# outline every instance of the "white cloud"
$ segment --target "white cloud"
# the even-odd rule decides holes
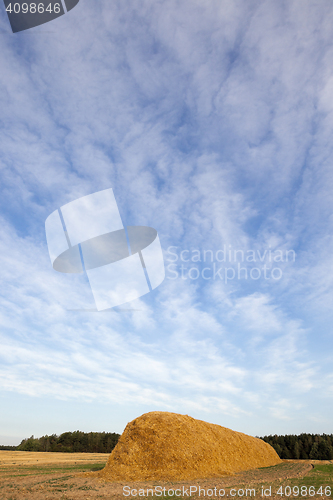
[[[2,179],[0,256],[2,273],[1,307],[3,388],[23,394],[69,398],[74,392],[78,399],[136,402],[203,411],[217,411],[234,416],[254,415],[267,397],[277,402],[270,405],[275,418],[292,418],[292,401],[312,412],[309,395],[322,390],[328,363],[328,346],[321,335],[321,324],[330,325],[332,296],[332,202],[331,135],[332,51],[330,47],[333,10],[330,2],[275,4],[268,0],[256,5],[243,1],[176,2],[171,0],[156,3],[148,0],[128,6],[103,0],[97,3],[82,2],[71,14],[53,22],[50,34],[37,27],[34,35],[3,36],[0,66],[2,125],[0,162]],[[284,278],[279,283],[175,281],[167,280],[155,293],[129,305],[138,311],[100,314],[67,312],[71,304],[92,300],[80,277],[60,276],[51,270],[44,238],[44,221],[51,212],[66,202],[107,187],[113,187],[124,223],[150,225],[158,229],[164,249],[173,244],[180,249],[220,249],[226,244],[241,250],[296,249],[296,263],[280,263]],[[314,333],[327,349],[312,349]]]

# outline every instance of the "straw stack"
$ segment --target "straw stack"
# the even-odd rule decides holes
[[[262,440],[216,425],[195,419],[187,415],[165,412],[150,412],[128,423],[116,446],[112,452],[105,467],[98,475],[109,481],[174,480],[185,480],[214,477],[234,474],[235,472],[274,465],[281,462],[274,449]]]

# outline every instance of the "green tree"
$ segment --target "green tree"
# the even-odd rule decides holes
[[[293,454],[293,458],[295,459],[299,459],[300,457],[300,446],[298,442],[296,441],[294,445]]]
[[[319,459],[318,443],[319,442],[315,441],[312,446],[311,450],[309,454],[309,458],[312,459]]]

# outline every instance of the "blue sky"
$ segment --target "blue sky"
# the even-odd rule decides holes
[[[138,1],[82,0],[71,12],[47,24],[13,35],[3,6],[0,10],[0,157],[1,179],[0,216],[1,301],[0,318],[0,443],[17,444],[23,438],[73,430],[122,432],[127,422],[145,412],[156,410],[179,412],[253,435],[311,432],[332,433],[333,363],[332,319],[333,285],[333,167],[333,6],[331,1],[171,0]],[[44,224],[47,217],[59,207],[82,196],[112,187],[124,222],[128,225],[146,225],[157,229],[165,257],[166,279],[154,292],[123,307],[137,310],[96,313],[67,311],[69,305],[83,301],[83,277],[63,275],[52,270],[46,244]],[[253,273],[246,279],[237,277],[238,260],[220,263],[223,249],[257,255],[255,262],[239,262],[246,270],[278,267],[277,280]],[[203,262],[181,262],[181,256],[192,257],[194,250],[214,257]],[[210,279],[190,279],[207,267]],[[288,250],[294,250],[296,258],[285,261]],[[222,272],[213,279],[214,264]]]

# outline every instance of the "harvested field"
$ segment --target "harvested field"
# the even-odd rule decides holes
[[[0,450],[0,467],[2,471],[7,467],[12,465],[21,466],[29,465],[28,466],[45,464],[78,464],[82,463],[84,464],[95,463],[99,461],[107,460],[110,454],[92,453],[59,453],[37,452],[11,451],[4,451]]]
[[[279,464],[281,461],[274,449],[269,445],[261,440],[223,427],[195,419],[187,415],[165,412],[150,412],[135,419],[127,425],[116,446],[112,452],[105,468],[99,475],[109,481],[173,480],[186,480],[236,474],[236,472]]]
[[[206,489],[225,488],[225,496],[231,498],[230,488],[248,488],[255,489],[255,497],[261,498],[261,488],[272,487],[272,496],[268,500],[281,500],[282,496],[275,494],[279,486],[286,487],[290,485],[332,485],[333,464],[327,462],[311,461],[316,464],[314,469],[309,461],[284,461],[277,466],[243,472],[234,475],[200,481],[162,482],[155,481],[143,482],[118,482],[114,483],[106,482],[96,476],[96,472],[90,472],[102,468],[105,464],[107,456],[98,454],[99,461],[94,463],[92,454],[70,454],[65,462],[63,454],[49,453],[45,461],[40,461],[39,454],[25,452],[30,455],[31,463],[28,458],[22,460],[22,452],[12,452],[0,451],[0,500],[116,500],[125,499],[123,487],[128,484],[131,489],[141,489],[154,488],[159,485],[166,490],[194,486]],[[299,497],[325,500],[326,496],[318,495]],[[170,500],[166,492],[166,496],[154,497],[154,500]],[[193,493],[192,499],[199,498],[198,494]],[[189,498],[185,494],[177,498]],[[135,500],[132,495],[128,499]],[[250,498],[248,495],[241,498]]]

